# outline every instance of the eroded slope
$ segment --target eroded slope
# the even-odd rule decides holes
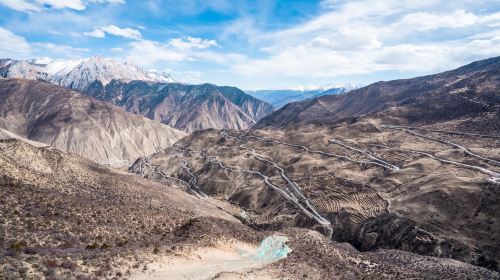
[[[51,145],[62,150],[80,155],[100,163],[116,166],[126,166],[142,155],[152,153],[166,147],[185,136],[185,133],[151,120],[124,111],[117,107],[88,97],[71,90],[44,82],[18,79],[0,79],[0,127],[26,138]]]

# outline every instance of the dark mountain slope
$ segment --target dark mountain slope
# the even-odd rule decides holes
[[[213,128],[245,129],[250,127],[257,121],[272,112],[272,105],[248,95],[235,87],[219,87],[211,84],[191,85],[172,83],[154,83],[141,81],[123,82],[114,80],[103,88],[101,82],[95,82],[84,91],[89,95],[113,103],[129,111],[170,125],[176,128],[189,132],[200,129]]]
[[[303,123],[325,123],[368,114],[380,113],[381,117],[390,118],[392,122],[411,124],[429,124],[465,118],[473,115],[481,118],[459,125],[472,127],[476,126],[477,130],[486,131],[500,130],[500,125],[495,119],[499,114],[500,95],[498,89],[500,85],[500,56],[472,63],[457,69],[438,74],[408,79],[383,82],[378,82],[342,95],[331,95],[301,102],[291,103],[263,119],[255,127],[259,128],[284,127],[290,124]]]

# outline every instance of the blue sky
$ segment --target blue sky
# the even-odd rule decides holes
[[[98,55],[132,62],[143,68],[170,72],[178,80],[194,83],[209,82],[224,85],[233,85],[245,89],[286,88],[302,85],[316,85],[354,83],[368,84],[372,82],[434,73],[453,68],[480,59],[500,55],[500,0],[459,0],[449,1],[427,0],[363,0],[285,1],[191,0],[183,1],[161,0],[0,0],[0,57],[21,58],[47,57],[53,59],[82,58]]]

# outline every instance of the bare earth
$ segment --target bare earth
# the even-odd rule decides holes
[[[142,280],[152,279],[191,280],[220,279],[262,279],[264,280],[279,279],[264,267],[270,262],[258,261],[251,257],[256,248],[250,244],[240,243],[233,244],[219,245],[207,248],[199,248],[194,251],[184,255],[164,257],[148,265],[146,271],[136,271],[132,273],[131,279]]]

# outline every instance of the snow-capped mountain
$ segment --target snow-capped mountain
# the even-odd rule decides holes
[[[246,93],[270,103],[276,108],[279,108],[290,102],[294,102],[326,95],[346,93],[354,89],[360,88],[362,86],[358,84],[345,84],[341,85],[335,84],[329,84],[331,85],[319,86],[298,86],[290,88],[282,89],[268,90],[264,90],[246,91]]]
[[[98,56],[95,56],[87,59],[55,60],[54,61],[45,59],[22,60],[0,59],[0,76],[11,78],[21,78],[41,80],[47,81],[58,85],[75,89],[82,91],[93,82],[98,81],[105,85],[114,80],[125,80],[123,81],[138,80],[156,82],[175,82],[173,78],[167,73],[161,73],[154,70],[145,71],[134,65],[128,62],[119,62],[115,60]]]
[[[22,60],[20,61],[8,59],[0,59],[0,76],[8,78],[22,78],[29,79],[44,80],[48,79],[48,74],[45,70],[43,66],[30,62],[32,61]]]

